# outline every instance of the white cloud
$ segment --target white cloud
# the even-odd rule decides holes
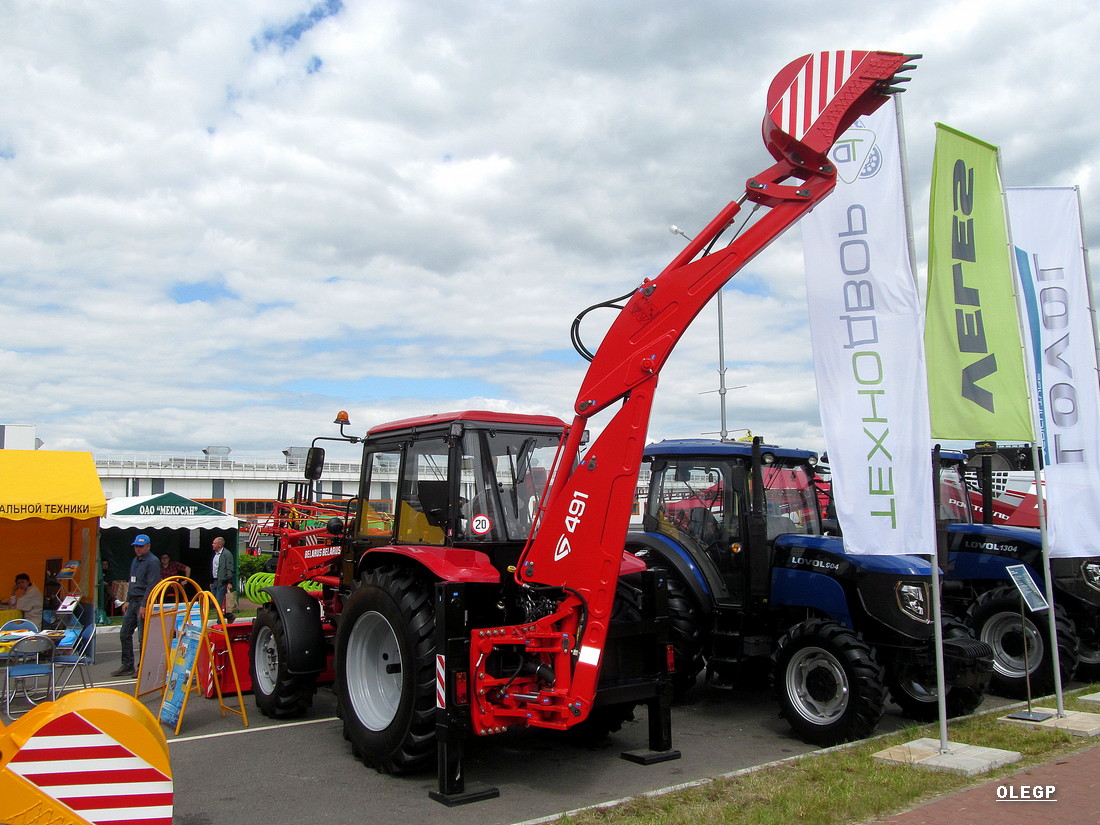
[[[904,100],[919,257],[935,120],[1002,146],[1007,184],[1081,184],[1089,235],[1100,220],[1092,192],[1100,152],[1089,78],[1096,74],[1100,11],[1078,0],[1047,8],[1017,1],[906,6],[861,0],[840,7],[793,1],[775,4],[539,2],[514,3],[278,0],[168,4],[15,0],[0,9],[7,45],[0,57],[0,89],[7,104],[0,134],[0,370],[5,378],[0,421],[35,423],[48,448],[196,450],[210,443],[271,452],[327,432],[335,409],[350,409],[358,430],[394,417],[487,404],[569,416],[585,363],[567,353],[570,320],[587,305],[621,294],[660,270],[682,248],[669,223],[693,234],[770,162],[759,137],[765,89],[776,71],[800,53],[853,46],[925,53]],[[800,243],[795,230],[746,268],[726,294],[728,385],[729,424],[803,446],[820,446],[806,319]],[[718,429],[717,368],[712,306],[682,342],[661,379],[651,430],[654,436],[684,436]],[[585,339],[593,347],[607,322],[593,322]]]

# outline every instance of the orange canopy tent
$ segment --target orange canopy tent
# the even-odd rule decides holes
[[[57,606],[51,602],[62,591],[55,576],[68,561],[79,561],[80,565],[73,580],[87,602],[94,603],[97,566],[97,543],[98,521],[106,512],[106,501],[91,453],[0,449],[0,607],[4,607],[17,573],[29,573],[34,585],[45,593],[47,611]]]

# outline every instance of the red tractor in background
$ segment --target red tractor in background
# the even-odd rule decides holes
[[[640,701],[649,705],[649,749],[632,755],[642,762],[672,758],[667,593],[663,579],[624,549],[658,375],[687,326],[729,279],[833,189],[837,175],[826,154],[841,133],[896,92],[913,56],[887,52],[841,51],[804,56],[780,71],[769,88],[763,134],[775,164],[747,181],[743,196],[727,205],[661,273],[617,299],[596,305],[620,310],[595,354],[583,348],[574,325],[574,344],[590,365],[576,398],[573,421],[478,411],[419,417],[374,427],[362,439],[364,451],[359,494],[339,514],[305,501],[282,504],[272,522],[290,549],[255,623],[251,654],[253,685],[261,711],[277,716],[299,713],[308,707],[317,679],[331,661],[345,736],[363,762],[385,772],[404,772],[437,764],[440,801],[455,805],[494,794],[493,789],[466,791],[461,765],[463,740],[523,727],[614,729]],[[589,420],[607,409],[609,416],[595,441],[583,449]],[[316,446],[307,462],[307,477],[319,479],[323,460]],[[392,501],[391,520],[372,506],[372,498]],[[736,220],[746,200],[755,206],[739,225]],[[320,584],[320,591],[303,591],[297,580]],[[715,248],[728,231],[733,240]]]

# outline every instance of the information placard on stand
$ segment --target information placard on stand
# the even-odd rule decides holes
[[[150,595],[151,609],[147,611],[145,625],[146,638],[158,641],[159,645],[143,644],[136,695],[161,690],[161,706],[157,717],[162,723],[175,726],[175,735],[179,734],[188,700],[192,692],[201,691],[196,664],[200,650],[213,653],[212,633],[221,633],[228,649],[229,642],[225,618],[213,594],[200,589],[192,580],[182,577],[173,577],[158,584]],[[248,724],[239,677],[231,659],[230,675],[238,700],[238,708],[227,706],[219,683],[217,695],[222,717],[231,712],[241,716],[244,726]],[[189,600],[184,597],[186,583],[197,594]],[[146,668],[147,651],[151,665]],[[154,650],[162,652],[163,658],[158,657]],[[155,660],[159,666],[159,671],[152,665]]]
[[[1022,564],[1006,566],[1006,571],[1010,576],[1022,598],[1031,612],[1040,612],[1050,608],[1038,584],[1031,575],[1026,565]]]

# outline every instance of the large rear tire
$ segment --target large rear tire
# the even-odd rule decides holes
[[[1053,657],[1050,649],[1048,620],[1045,614],[1025,614],[1021,625],[1020,595],[1014,587],[1002,586],[981,594],[968,611],[967,622],[977,638],[993,648],[993,672],[990,682],[990,691],[1005,697],[1022,699],[1028,696],[1028,677],[1032,696],[1046,695],[1054,691]],[[1067,684],[1078,664],[1078,642],[1074,626],[1062,608],[1054,605],[1061,680]],[[1026,669],[1025,664],[1025,639],[1026,643]]]
[[[316,688],[317,674],[293,674],[286,672],[287,648],[285,627],[278,611],[269,604],[259,607],[254,621],[250,647],[249,665],[253,693],[257,707],[263,715],[273,718],[289,718],[302,715],[311,707]]]
[[[668,604],[675,669],[672,679],[674,698],[680,698],[696,684],[698,675],[704,666],[703,647],[704,629],[700,620],[700,613],[685,583],[675,574],[662,568],[653,568],[664,575],[667,584]]]
[[[790,629],[780,640],[774,658],[774,685],[782,713],[797,735],[806,742],[826,746],[864,738],[873,733],[884,712],[886,694],[883,670],[876,662],[871,648],[846,627],[828,620],[811,619]]]
[[[886,679],[891,697],[906,716],[920,722],[936,721],[939,714],[939,707],[935,672],[916,674],[904,667],[888,667]],[[975,687],[955,686],[947,688],[945,703],[947,716],[952,718],[973,713],[984,699],[984,691]],[[974,639],[973,634],[964,623],[950,616],[943,616],[943,639]]]
[[[575,744],[585,746],[593,746],[601,743],[611,734],[619,732],[626,723],[635,720],[634,709],[638,703],[634,700],[629,702],[595,705],[585,720],[567,730],[567,738]],[[616,595],[612,610],[612,622],[638,621],[642,616],[641,601],[641,591],[628,582],[621,580],[617,584]]]
[[[337,695],[345,738],[351,741],[353,752],[367,765],[385,773],[407,773],[435,766],[435,617],[430,583],[403,567],[386,567],[364,573],[359,585],[344,605],[337,640]]]
[[[1077,614],[1073,619],[1078,638],[1078,663],[1074,675],[1076,680],[1087,683],[1092,683],[1100,680],[1100,620],[1095,613],[1091,612],[1084,616]]]

